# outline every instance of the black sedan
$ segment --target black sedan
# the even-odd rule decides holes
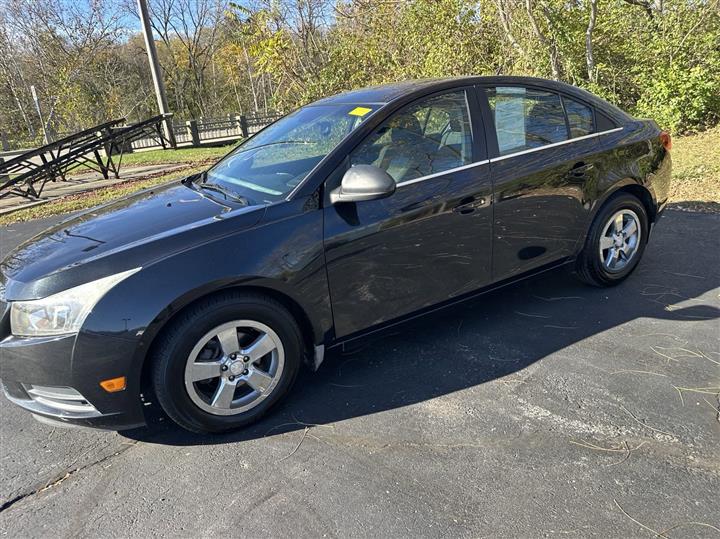
[[[216,432],[242,427],[258,419],[289,391],[303,362],[316,370],[328,348],[551,268],[570,265],[581,279],[596,286],[613,286],[624,280],[637,267],[653,226],[667,201],[671,173],[670,137],[652,121],[636,119],[590,93],[565,84],[538,79],[507,77],[475,77],[400,83],[343,93],[300,108],[253,136],[204,173],[98,207],[55,226],[16,249],[1,264],[0,376],[8,398],[44,420],[122,430],[146,424],[146,405],[158,403],[170,418],[191,431]]]

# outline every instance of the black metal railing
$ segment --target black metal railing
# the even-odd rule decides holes
[[[193,119],[186,121],[175,120],[172,125],[175,138],[179,145],[198,145],[214,141],[222,141],[223,139],[236,140],[249,137],[264,127],[280,118],[283,114],[272,112],[273,113],[246,115],[232,114],[222,117]],[[6,157],[16,155],[36,146],[37,141],[9,139],[5,133],[0,132],[0,152],[7,152]],[[155,136],[135,139],[132,144],[132,149],[143,149],[163,146]],[[62,140],[77,135],[70,133],[58,133]],[[50,143],[54,144],[60,140]]]
[[[173,122],[173,131],[176,141],[180,145],[198,146],[214,142],[230,142],[251,136],[267,125],[283,116],[278,113],[246,116],[237,114],[214,118],[202,118]],[[139,139],[133,142],[133,149],[143,149],[157,147],[157,142],[153,139]]]
[[[118,178],[123,154],[138,149],[166,147],[170,145],[163,132],[163,124],[170,115],[160,115],[129,125],[124,125],[125,119],[113,120],[61,138],[53,142],[17,155],[0,156],[0,198],[15,195],[37,200],[48,181],[64,181],[69,171],[81,166],[99,172],[106,180],[112,175]],[[232,115],[216,118],[205,118],[171,123],[176,145],[198,146],[210,143],[227,143],[250,137],[264,127],[280,118],[280,113],[258,115]],[[7,141],[3,144],[7,150]]]
[[[123,154],[130,148],[134,141],[142,139],[154,139],[156,144],[165,148],[169,144],[162,132],[162,124],[169,115],[160,115],[129,125],[122,125],[125,119],[116,119],[70,135],[7,160],[0,159],[0,199],[13,194],[31,199],[38,199],[48,181],[65,180],[68,172],[80,166],[99,172],[107,180],[111,174],[118,179]]]

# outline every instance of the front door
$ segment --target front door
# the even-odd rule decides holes
[[[396,112],[351,153],[348,164],[371,164],[385,169],[397,182],[397,192],[385,199],[354,203],[326,204],[324,224],[327,269],[337,338],[342,337],[472,291],[489,283],[491,274],[492,219],[491,204],[492,187],[483,149],[473,137],[483,137],[476,117],[471,121],[469,102],[474,98],[472,87],[423,98]]]

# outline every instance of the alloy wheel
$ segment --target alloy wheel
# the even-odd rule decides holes
[[[284,350],[279,336],[268,326],[253,320],[237,320],[215,327],[203,336],[189,354],[186,365],[184,379],[187,392],[193,402],[204,411],[217,415],[236,415],[247,411],[257,406],[270,395],[280,380],[285,366]]]
[[[636,213],[628,209],[622,209],[617,212],[607,221],[599,241],[599,255],[603,268],[609,272],[619,272],[626,268],[637,252],[640,246],[641,236],[640,219]]]

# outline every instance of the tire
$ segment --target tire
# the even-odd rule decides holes
[[[649,236],[649,221],[646,209],[639,199],[627,193],[621,193],[607,201],[596,216],[590,229],[583,248],[576,262],[576,274],[580,280],[593,286],[604,287],[615,286],[627,278],[636,268],[644,252]],[[631,220],[635,222],[639,234],[631,251],[632,236],[626,233],[621,236],[617,236],[618,214],[623,223],[622,231],[628,232],[633,228],[629,226]]]
[[[201,301],[184,311],[162,335],[153,349],[152,366],[152,380],[155,393],[164,412],[178,425],[190,431],[200,433],[220,433],[244,427],[258,420],[287,394],[296,379],[304,351],[302,335],[295,319],[281,303],[269,297],[254,293],[228,292]]]

